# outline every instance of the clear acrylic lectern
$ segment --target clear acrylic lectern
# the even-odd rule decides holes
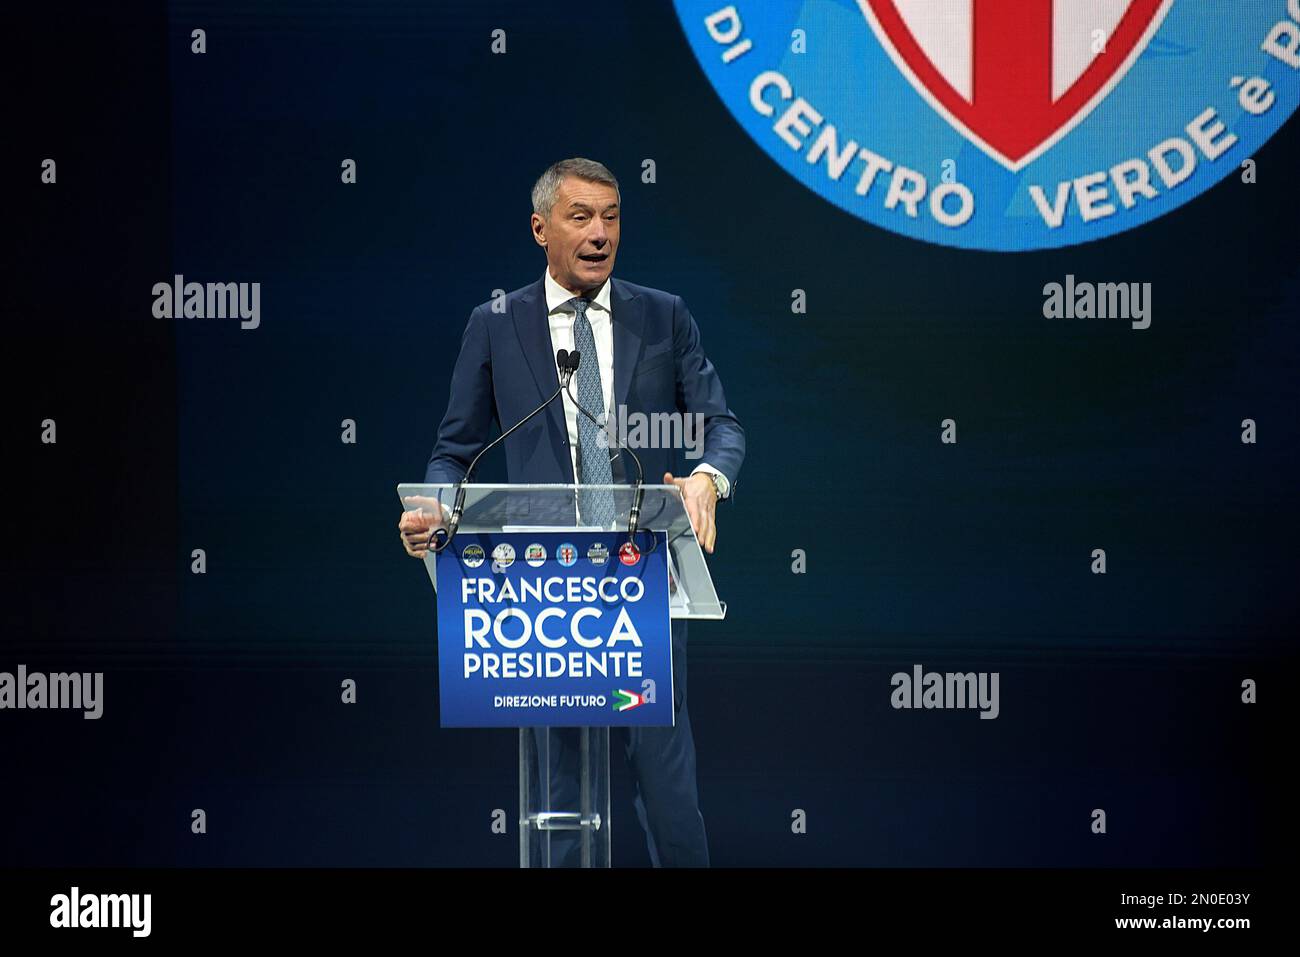
[[[548,867],[572,861],[586,867],[610,867],[609,726],[577,728],[520,727],[519,736],[520,867]],[[467,484],[458,532],[492,532],[626,530],[637,489],[628,485],[597,486],[526,484]],[[667,533],[670,613],[672,618],[723,619],[727,607],[718,599],[703,553],[692,528],[677,485],[643,485],[638,529]],[[448,516],[453,510],[457,486],[445,484],[400,484],[397,489],[404,509]],[[579,495],[593,493],[612,495],[615,519],[607,525],[583,524],[578,513]],[[432,553],[424,561],[433,586],[437,589],[436,562]]]

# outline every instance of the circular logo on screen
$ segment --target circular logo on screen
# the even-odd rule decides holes
[[[472,544],[465,547],[462,553],[462,560],[464,565],[469,568],[476,568],[483,564],[485,557],[485,553],[482,547],[476,544]]]
[[[639,550],[635,544],[631,542],[626,542],[619,548],[619,558],[621,563],[628,566],[634,565],[640,560],[640,554]]]
[[[931,243],[970,249],[1016,251],[1082,244],[1136,227],[1170,212],[1231,175],[1245,187],[1254,180],[1253,154],[1294,112],[1300,99],[1300,0],[996,0],[847,0],[819,3],[785,0],[675,0],[676,10],[696,56],[718,94],[748,134],[789,173],[818,195],[873,225]]]
[[[539,543],[533,543],[528,545],[525,554],[525,560],[530,567],[541,567],[547,559],[547,553],[545,547]]]
[[[563,567],[571,567],[577,562],[578,554],[576,547],[572,543],[566,542],[556,546],[556,558],[559,564]]]
[[[587,555],[592,564],[603,565],[607,562],[609,555],[609,550],[607,546],[600,542],[596,542],[591,545],[588,550]]]

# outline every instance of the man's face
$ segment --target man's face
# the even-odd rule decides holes
[[[600,287],[611,274],[619,239],[619,209],[617,191],[611,186],[567,176],[561,181],[556,200],[547,218],[534,212],[531,221],[534,238],[545,250],[551,276],[563,287],[577,293],[588,293]]]

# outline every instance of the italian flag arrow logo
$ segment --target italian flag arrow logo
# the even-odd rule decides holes
[[[646,703],[645,696],[626,690],[616,689],[613,693],[613,710],[620,712],[630,710]]]

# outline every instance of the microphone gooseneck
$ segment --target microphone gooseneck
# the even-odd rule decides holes
[[[480,458],[542,410],[563,393],[577,365],[575,358],[580,354],[562,349],[556,352],[556,362],[561,384],[554,393],[530,413],[483,448],[471,461],[462,479],[457,483],[454,504],[446,527],[440,527],[434,531],[433,551],[439,553],[447,548],[455,536],[463,513],[466,493],[465,485],[469,482]]]
[[[633,500],[629,512],[628,541],[634,545],[644,493],[644,471],[639,458],[632,449],[620,441],[619,448],[628,452],[635,462],[638,474],[634,489]],[[572,382],[571,378],[563,387],[579,412],[599,428],[608,432],[607,426],[602,423],[579,403],[572,391]],[[581,352],[575,351],[569,354],[571,374],[577,371],[581,360]],[[657,541],[652,534],[650,548],[647,553],[652,552],[657,548]]]

